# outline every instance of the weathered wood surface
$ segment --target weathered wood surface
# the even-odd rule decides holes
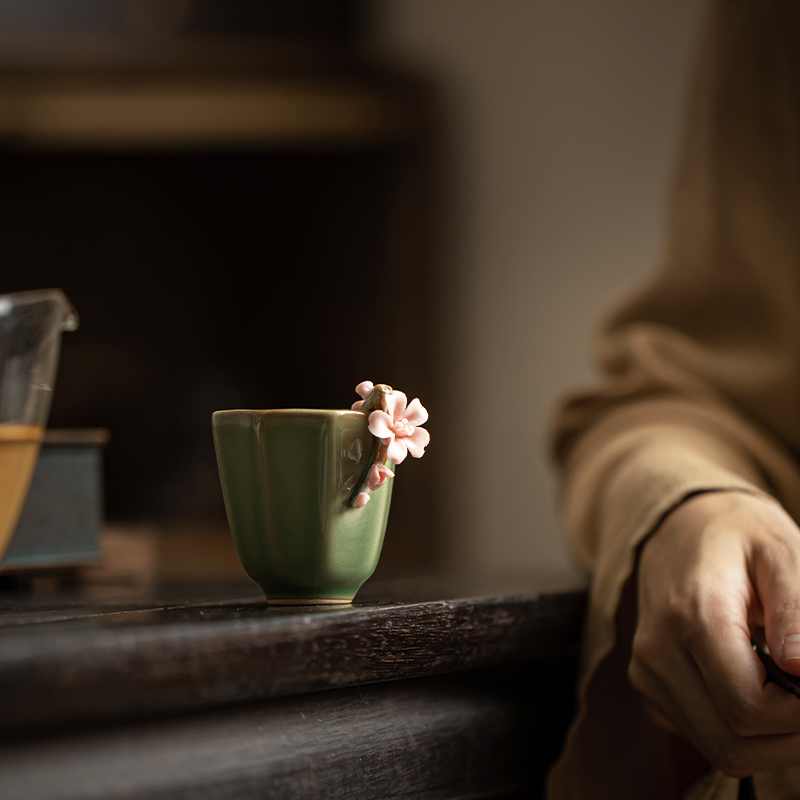
[[[281,800],[333,800],[337,798],[412,798],[417,799],[539,797],[542,777],[536,761],[542,737],[554,735],[552,728],[545,729],[538,710],[516,691],[524,677],[508,671],[358,687],[169,720],[123,725],[110,730],[85,732],[58,739],[19,744],[0,749],[0,797],[33,800],[103,800],[122,797],[132,800],[160,800],[277,798]]]
[[[208,709],[377,682],[432,676],[575,654],[585,607],[584,589],[528,586],[527,590],[460,592],[428,583],[427,589],[398,595],[380,602],[381,587],[377,586],[349,607],[271,608],[258,599],[105,608],[66,604],[48,610],[35,602],[27,613],[23,602],[8,596],[0,608],[0,734],[17,738],[76,726]]]

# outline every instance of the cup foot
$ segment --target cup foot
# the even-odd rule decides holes
[[[337,605],[352,604],[352,599],[325,598],[313,598],[309,599],[303,598],[270,598],[266,598],[268,604],[273,605]]]

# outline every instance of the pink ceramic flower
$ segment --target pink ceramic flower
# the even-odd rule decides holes
[[[386,397],[388,413],[380,410],[373,411],[370,415],[368,425],[370,432],[388,447],[387,458],[397,464],[401,463],[409,452],[415,458],[421,457],[430,440],[429,432],[421,427],[428,419],[428,413],[417,398],[408,405],[405,393],[395,390]],[[368,383],[359,384],[359,388]]]
[[[367,481],[368,488],[373,491],[383,486],[390,477],[394,477],[395,473],[384,464],[374,463],[368,474]]]
[[[370,491],[374,491],[384,485],[389,478],[396,476],[393,471],[383,464],[375,463],[370,469],[367,478],[367,485]],[[370,495],[365,490],[356,496],[353,502],[353,507],[358,509],[363,507],[370,501]]]
[[[362,397],[362,400],[357,401],[351,406],[352,410],[358,410],[374,388],[373,382],[369,381],[360,382],[354,391]]]
[[[414,458],[421,457],[430,440],[429,432],[421,427],[428,419],[428,413],[417,398],[408,405],[406,395],[384,384],[378,384],[380,398],[376,393],[375,404],[379,400],[386,410],[373,410],[368,417],[368,428],[371,434],[381,442],[382,447],[371,455],[376,461],[371,466],[365,479],[361,479],[360,490],[350,503],[354,509],[363,508],[370,500],[370,492],[381,488],[394,473],[384,462],[391,459],[396,464],[402,463],[409,451]],[[377,388],[371,381],[362,381],[356,388],[356,392],[362,399],[353,404],[353,410],[362,409],[364,403]]]
[[[370,495],[366,492],[360,492],[355,498],[352,503],[352,508],[358,509],[362,508],[371,500]]]

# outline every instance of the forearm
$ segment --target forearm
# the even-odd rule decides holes
[[[568,451],[561,453],[566,522],[570,546],[583,565],[593,572],[602,571],[603,562],[616,563],[625,550],[630,551],[658,524],[663,515],[689,495],[700,491],[737,489],[774,495],[791,494],[797,480],[797,469],[784,449],[747,421],[724,409],[677,397],[629,402],[604,416],[574,440]]]

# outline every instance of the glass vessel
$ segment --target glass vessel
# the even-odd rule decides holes
[[[0,295],[0,561],[5,554],[24,504],[37,461],[50,406],[58,362],[62,332],[76,330],[78,323],[78,316],[64,293],[56,288]]]

